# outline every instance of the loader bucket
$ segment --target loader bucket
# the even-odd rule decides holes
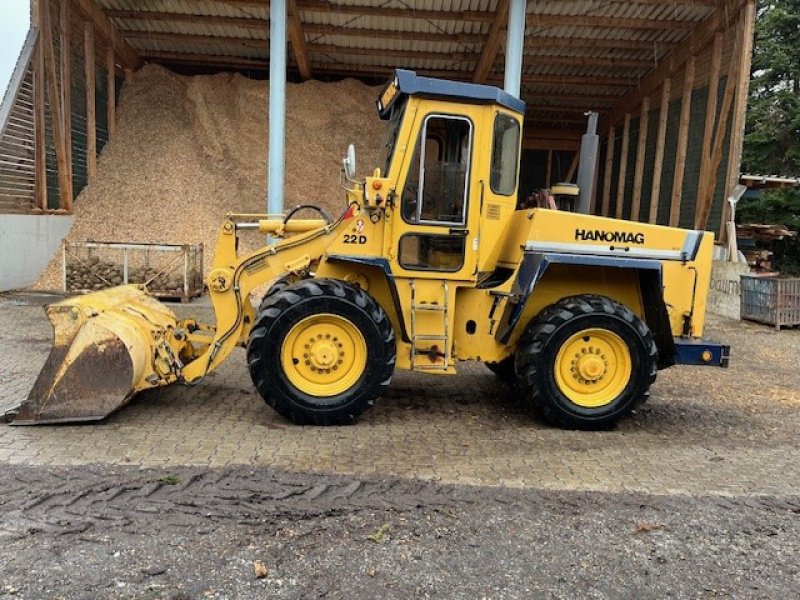
[[[128,285],[69,299],[47,306],[45,310],[54,330],[54,346],[26,401],[6,415],[12,424],[21,425],[100,420],[126,404],[136,391],[153,386],[152,367],[156,343],[161,340],[168,327],[175,327],[176,319],[172,312],[138,286]]]

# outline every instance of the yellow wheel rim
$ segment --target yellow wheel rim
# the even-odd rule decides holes
[[[629,348],[620,336],[610,330],[598,328],[591,328],[578,332],[567,339],[558,352],[554,367],[555,378],[559,389],[569,400],[580,407],[595,408],[604,406],[614,401],[623,391],[630,380],[632,373],[632,363]]]
[[[337,315],[324,313],[308,317],[295,324],[288,333],[281,348],[281,364],[288,379],[300,392],[319,397],[330,397],[343,393],[354,385],[364,373],[366,367],[367,349],[364,337],[352,322],[345,318]]]

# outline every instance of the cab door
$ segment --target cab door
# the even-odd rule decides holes
[[[406,167],[394,230],[397,276],[429,279],[470,280],[474,278],[476,265],[474,245],[477,245],[477,210],[469,210],[472,205],[480,202],[480,192],[472,177],[476,167],[476,145],[477,133],[475,125],[480,107],[452,113],[452,104],[449,112],[436,110],[435,106],[418,112],[417,136]]]

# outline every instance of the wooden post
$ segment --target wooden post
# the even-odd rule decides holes
[[[69,182],[68,190],[70,199],[68,205],[72,205],[73,188],[72,129],[71,78],[71,45],[70,2],[62,0],[60,4],[59,21],[60,41],[62,109],[65,156],[67,167],[67,174]]]
[[[610,192],[611,188],[613,164],[615,145],[615,137],[616,129],[614,124],[609,129],[608,133],[604,181],[601,211],[601,216],[609,216],[610,204]]]
[[[106,52],[107,86],[107,110],[108,132],[108,141],[110,141],[115,137],[116,131],[116,67],[113,47],[108,46]]]
[[[33,0],[31,6],[32,24],[38,28],[39,33],[34,54],[34,66],[33,70],[34,86],[34,129],[35,151],[35,184],[36,204],[39,209],[48,210],[47,179],[46,173],[45,100],[45,72],[43,32],[42,23],[42,8],[41,0]]]
[[[552,160],[553,156],[553,150],[547,150],[547,157],[546,178],[545,187],[549,189],[551,185]]]
[[[716,32],[712,51],[708,93],[705,115],[705,122],[701,158],[701,163],[696,196],[697,200],[695,208],[695,221],[699,217],[702,204],[699,200],[705,197],[705,188],[708,184],[708,180],[710,176],[709,167],[711,146],[717,115],[717,107],[719,80],[722,54],[722,46],[724,37],[721,32]],[[730,60],[734,60],[733,55]]]
[[[697,199],[700,206],[699,212],[696,212],[695,229],[705,229],[708,219],[716,187],[716,176],[721,162],[722,148],[726,134],[728,121],[741,75],[740,67],[742,62],[741,54],[743,42],[742,35],[745,28],[745,22],[741,21],[730,63],[720,114],[715,133],[708,171],[710,175],[708,183],[703,189],[703,197]]]
[[[87,171],[89,183],[93,181],[97,172],[97,148],[96,125],[96,65],[94,25],[90,22],[86,22],[84,33],[84,50],[85,68],[87,135]]]
[[[649,124],[650,96],[645,96],[642,101],[639,125],[639,132],[634,177],[632,202],[630,216],[630,220],[639,221],[641,204],[642,188],[647,139]]]
[[[617,196],[615,210],[615,219],[623,219],[624,199],[625,195],[627,163],[628,158],[630,130],[631,113],[625,113],[624,124],[622,138],[622,145],[620,159],[620,166],[619,170]]]
[[[72,202],[68,172],[69,165],[66,160],[63,126],[65,121],[63,117],[60,94],[58,88],[58,75],[55,61],[49,5],[49,0],[45,0],[41,10],[42,32],[42,38],[44,50],[44,58],[46,74],[45,78],[49,101],[58,175],[60,200],[59,204],[61,209],[72,211]]]
[[[755,17],[755,4],[752,0],[743,8],[742,17],[744,23],[740,56],[741,56],[741,63],[739,71],[739,79],[731,131],[726,179],[725,199],[731,194],[738,183],[742,151],[745,123],[745,116],[749,91]],[[726,199],[723,203],[720,227],[720,240],[727,235],[726,221],[730,218],[730,208]]]
[[[686,63],[684,73],[683,93],[681,103],[681,109],[678,140],[676,152],[675,167],[671,200],[669,225],[674,227],[679,224],[687,148],[692,94],[694,79],[696,56],[691,56]]]
[[[578,165],[580,156],[580,151],[575,153],[575,154],[566,174],[564,181],[569,183],[573,178],[577,170]]]
[[[660,202],[661,183],[663,167],[664,152],[668,119],[671,82],[668,78],[663,81],[659,117],[659,121],[654,162],[653,173],[648,222],[654,225],[657,221],[658,209]]]

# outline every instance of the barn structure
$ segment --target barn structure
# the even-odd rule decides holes
[[[601,140],[592,212],[620,218],[707,229],[725,236],[726,197],[738,180],[755,18],[754,0],[529,0],[525,5],[521,97],[527,104],[520,186],[521,195],[575,177],[587,111],[599,112]],[[73,199],[97,173],[97,155],[115,134],[116,107],[121,87],[144,64],[152,61],[189,74],[233,69],[261,79],[268,75],[270,47],[270,0],[31,0],[32,25],[0,113],[0,233],[28,238],[26,227],[47,240],[61,239],[64,226],[51,216],[79,210]],[[287,0],[288,78],[295,81],[352,77],[375,83],[385,81],[397,66],[440,78],[503,85],[510,0]],[[11,214],[26,220],[8,225]],[[49,240],[42,251],[52,253]]]

